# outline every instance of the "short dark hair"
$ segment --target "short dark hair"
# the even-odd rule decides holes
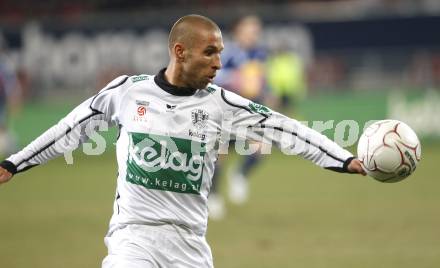
[[[180,18],[175,22],[170,31],[168,42],[169,49],[172,49],[175,43],[179,42],[183,42],[190,43],[193,39],[193,34],[197,31],[198,27],[204,27],[209,28],[220,31],[219,26],[212,20],[207,17],[200,15],[194,14],[190,14],[192,15],[187,15]]]

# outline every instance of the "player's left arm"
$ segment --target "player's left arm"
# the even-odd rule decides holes
[[[267,144],[274,144],[278,147],[285,153],[299,155],[326,169],[346,173],[357,173],[365,175],[364,171],[359,160],[346,150],[320,133],[306,126],[298,121],[271,110],[263,105],[255,103],[228,91],[222,90],[222,99],[229,106],[229,110],[232,114],[232,121],[231,134],[238,139],[250,139],[260,141]]]

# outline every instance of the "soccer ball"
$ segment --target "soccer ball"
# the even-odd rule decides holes
[[[357,151],[358,157],[362,164],[363,168],[368,175],[379,181],[388,183],[401,181],[410,175],[416,168],[421,158],[421,147],[420,142],[416,134],[409,126],[402,122],[397,120],[382,120],[374,123],[365,129],[359,140]]]

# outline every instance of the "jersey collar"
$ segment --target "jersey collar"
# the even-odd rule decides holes
[[[197,90],[197,89],[186,87],[179,87],[171,84],[166,80],[165,76],[165,72],[166,68],[163,69],[159,71],[159,72],[154,78],[155,83],[162,89],[170,94],[177,96],[191,96],[195,94]]]

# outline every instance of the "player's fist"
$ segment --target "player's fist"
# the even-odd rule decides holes
[[[5,169],[1,167],[0,168],[0,184],[8,182],[12,177],[14,175],[12,174]]]
[[[365,176],[366,174],[365,170],[362,167],[362,165],[359,159],[355,158],[349,164],[347,168],[347,170],[351,173],[357,173],[362,175]]]

